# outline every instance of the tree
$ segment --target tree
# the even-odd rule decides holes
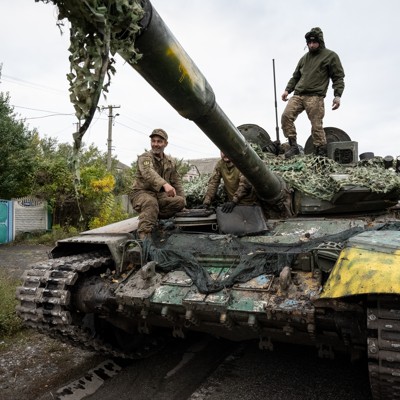
[[[9,103],[10,98],[8,93],[0,92],[0,135],[2,142],[0,148],[0,198],[7,199],[24,196],[30,193],[32,176],[34,170],[36,150],[34,143],[37,138],[37,132],[28,130],[23,121],[18,121],[12,106]]]
[[[99,151],[97,147],[90,145],[87,149],[83,144],[79,153],[80,173],[81,177],[80,185],[75,186],[75,181],[74,161],[76,157],[72,144],[58,144],[56,139],[47,137],[41,138],[36,130],[29,130],[22,119],[18,121],[10,102],[10,94],[0,92],[0,135],[2,142],[0,149],[0,198],[7,199],[28,196],[34,196],[46,201],[53,215],[53,222],[62,226],[71,225],[85,229],[90,225],[97,226],[117,221],[127,217],[115,200],[115,196],[128,193],[132,180],[132,170],[117,170],[118,161],[114,159],[112,164],[113,168],[112,175],[106,169],[107,154]]]
[[[89,227],[96,227],[120,220],[127,217],[122,211],[120,206],[115,202],[115,196],[126,192],[126,183],[120,182],[120,187],[116,189],[116,178],[122,174],[114,169],[111,175],[106,169],[106,154],[99,151],[97,147],[90,145],[87,149],[84,144],[79,152],[80,174],[80,180],[79,185],[75,186],[74,181],[73,159],[74,155],[72,145],[66,143],[58,145],[56,140],[45,138],[39,141],[32,193],[36,196],[47,200],[53,214],[53,221],[62,226],[71,225],[85,229]]]

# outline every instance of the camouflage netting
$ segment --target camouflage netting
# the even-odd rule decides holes
[[[288,159],[273,156],[269,153],[262,152],[258,146],[252,145],[258,154],[265,162],[270,169],[278,174],[284,179],[288,186],[293,188],[319,199],[330,201],[338,191],[346,187],[353,186],[360,186],[369,188],[371,192],[380,193],[387,193],[396,191],[400,197],[400,175],[395,173],[394,169],[385,169],[384,163],[382,157],[375,157],[371,159],[359,161],[355,166],[345,166],[325,157],[317,157],[313,155],[308,155],[298,156]],[[336,176],[336,180],[331,176]]]
[[[327,243],[337,243],[340,247],[351,237],[366,230],[399,230],[399,223],[383,223],[372,228],[353,227],[339,233],[312,239],[306,242],[302,241],[295,243],[254,243],[238,239],[229,235],[219,237],[219,239],[197,240],[186,242],[184,238],[180,237],[181,246],[170,244],[166,241],[163,247],[157,247],[149,238],[143,242],[143,258],[144,262],[153,261],[157,262],[157,268],[163,272],[168,272],[176,270],[183,270],[192,280],[200,292],[205,294],[219,291],[226,287],[230,287],[237,283],[243,283],[263,274],[278,276],[285,266],[291,266],[299,254],[316,251]],[[198,254],[202,255],[206,254],[212,257],[225,259],[226,255],[233,254],[237,256],[228,273],[221,279],[213,279],[206,268],[202,267],[196,258]]]
[[[388,193],[394,190],[400,194],[400,176],[392,171],[384,168],[382,158],[378,157],[371,160],[361,161],[354,167],[347,167],[327,158],[310,156],[303,156],[294,161],[287,161],[282,159],[276,160],[269,160],[268,164],[272,170],[280,174],[289,186],[299,190],[307,194],[320,199],[330,201],[337,192],[345,187],[354,186],[360,186],[369,188],[371,192],[380,193]],[[336,174],[336,180],[331,176]]]
[[[206,193],[209,179],[212,174],[203,174],[196,178],[195,178],[188,182],[184,182],[184,188],[186,197],[187,207],[192,208],[202,204],[204,198]],[[223,203],[227,199],[221,184],[213,201],[212,206]]]
[[[289,186],[318,199],[330,201],[341,188],[352,186],[360,186],[369,188],[371,192],[380,193],[387,193],[396,191],[400,197],[400,174],[395,173],[393,169],[385,169],[382,156],[367,160],[359,161],[356,165],[351,167],[340,164],[328,158],[309,155],[299,156],[289,159],[274,156],[269,153],[262,152],[257,146],[251,145],[265,162],[270,169],[280,175]],[[209,175],[204,175],[185,184],[185,190],[188,196],[188,207],[201,203],[206,192]],[[222,192],[216,201],[221,202]],[[332,175],[336,175],[338,179],[334,179]]]
[[[63,24],[61,20],[68,19],[71,25],[70,32],[70,62],[71,70],[67,77],[70,83],[70,100],[74,106],[76,115],[79,120],[85,120],[79,131],[74,135],[75,147],[79,150],[81,143],[81,139],[89,126],[97,107],[101,92],[107,92],[110,81],[110,75],[115,73],[113,56],[117,52],[127,55],[131,62],[136,62],[142,56],[135,50],[135,42],[136,36],[140,29],[139,22],[144,13],[139,0],[34,0],[38,2],[51,3],[57,6],[59,11],[58,18],[60,28]],[[107,74],[108,82],[104,83]]]
[[[142,57],[135,48],[135,40],[140,28],[139,22],[143,16],[144,12],[139,0],[35,0],[35,2],[52,3],[58,7],[58,26],[62,30],[64,18],[70,22],[70,73],[66,75],[70,85],[70,100],[74,107],[76,116],[81,123],[83,119],[83,124],[79,123],[79,130],[73,134],[74,144],[73,162],[75,176],[74,181],[77,201],[79,206],[79,194],[80,177],[79,154],[82,143],[82,138],[89,127],[96,111],[101,94],[108,92],[111,74],[115,73],[113,57],[117,51],[132,63],[137,61]],[[107,83],[104,82],[107,75]]]
[[[210,240],[192,240],[186,241],[182,235],[179,239],[180,246],[164,241],[162,247],[157,247],[151,240],[147,239],[143,242],[143,262],[156,261],[158,269],[165,273],[175,270],[184,270],[192,280],[200,292],[205,294],[216,292],[224,288],[232,286],[237,283],[243,283],[263,274],[278,276],[285,266],[291,266],[299,254],[316,251],[325,245],[335,243],[341,248],[347,240],[355,235],[367,230],[400,230],[400,221],[377,224],[372,228],[352,227],[342,232],[312,239],[305,242],[300,240],[296,243],[254,243],[228,235],[218,235],[214,239],[210,236]],[[207,269],[202,267],[195,255],[206,255],[212,257],[225,259],[229,254],[235,254],[236,258],[227,274],[221,280],[212,278]]]

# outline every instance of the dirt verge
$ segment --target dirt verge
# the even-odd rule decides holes
[[[9,338],[0,338],[0,400],[37,400],[49,391],[56,390],[60,385],[75,379],[80,376],[81,372],[94,367],[105,358],[97,355],[52,339],[35,331],[27,329],[17,337]],[[7,269],[7,275],[19,280],[24,272],[30,265],[48,258],[51,246],[18,244],[19,245],[0,245],[0,269]]]

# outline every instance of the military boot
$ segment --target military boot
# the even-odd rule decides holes
[[[289,138],[289,143],[290,147],[289,148],[285,153],[285,158],[287,159],[299,154],[300,154],[300,151],[295,138]]]
[[[327,155],[327,145],[322,145],[320,146],[314,146],[314,154],[317,156],[326,157]]]

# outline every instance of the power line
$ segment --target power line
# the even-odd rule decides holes
[[[53,114],[51,114],[38,117],[26,117],[22,119],[27,120],[40,119],[44,118],[57,116],[61,116],[74,115],[73,113],[69,114],[57,113]]]
[[[11,105],[12,107],[24,109],[35,111],[47,112],[52,113],[58,113],[58,111],[47,110],[32,108],[26,107],[15,105]],[[69,114],[74,114],[72,113],[71,113]],[[67,115],[66,113],[65,115]]]
[[[60,93],[65,94],[66,90],[63,90],[54,88],[44,85],[39,84],[25,80],[7,75],[3,74],[2,73],[1,78],[6,82],[8,82],[18,84],[22,86],[28,86],[39,89],[46,89],[44,90]]]
[[[52,113],[48,115],[39,116],[35,117],[26,117],[19,119],[19,121],[32,120],[36,119],[40,119],[57,116],[72,116],[76,114],[72,113],[61,113],[53,111],[37,109],[19,106],[15,105],[11,105],[12,107],[17,108],[29,110],[34,111],[45,112]]]

